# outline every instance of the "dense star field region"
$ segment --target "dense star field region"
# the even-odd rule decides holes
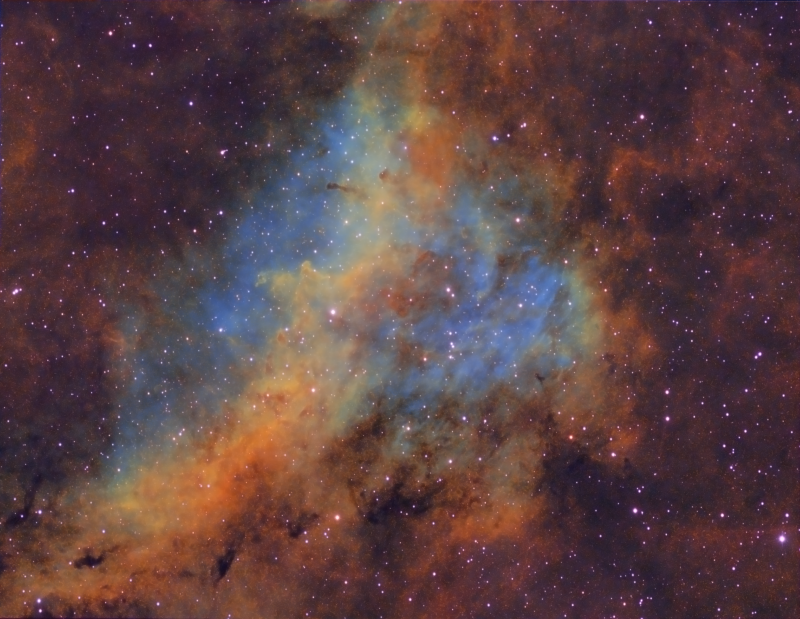
[[[800,573],[800,12],[794,3],[261,3],[203,2],[4,3],[2,7],[2,204],[0,250],[0,615],[45,617],[594,618],[798,618]]]

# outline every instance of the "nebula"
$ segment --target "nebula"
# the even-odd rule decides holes
[[[800,168],[797,12],[782,4],[675,5],[500,3],[256,4],[205,2],[14,5],[4,11],[2,278],[3,366],[0,370],[0,614],[5,616],[224,617],[797,617],[799,601],[798,389],[800,385],[797,197]]]

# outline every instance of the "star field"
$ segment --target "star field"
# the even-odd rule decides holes
[[[193,2],[4,5],[2,15],[2,215],[0,229],[0,616],[632,618],[798,617],[800,359],[798,352],[800,21],[792,3],[235,3]]]

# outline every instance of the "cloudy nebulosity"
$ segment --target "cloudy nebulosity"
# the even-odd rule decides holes
[[[162,3],[90,5],[12,5],[3,12],[3,196],[0,292],[4,335],[0,373],[0,614],[13,616],[534,617],[798,616],[798,255],[800,22],[791,5],[480,4]]]

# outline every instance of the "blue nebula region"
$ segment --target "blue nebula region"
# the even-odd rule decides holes
[[[500,382],[527,394],[543,388],[536,375],[546,379],[577,362],[583,311],[574,291],[576,278],[562,257],[555,259],[542,225],[549,213],[532,213],[531,203],[548,209],[546,194],[535,179],[473,178],[458,171],[444,194],[443,207],[424,207],[403,141],[407,134],[398,105],[369,110],[352,90],[340,104],[321,113],[308,129],[306,143],[287,150],[282,170],[238,208],[220,205],[220,212],[236,211],[239,222],[230,224],[226,244],[207,253],[190,253],[156,279],[154,296],[164,301],[157,321],[142,308],[130,308],[122,329],[132,346],[122,365],[127,386],[119,401],[121,432],[113,466],[121,468],[142,447],[163,448],[178,434],[197,432],[221,413],[254,381],[276,332],[291,325],[293,308],[279,300],[259,279],[264,272],[298,272],[305,261],[319,272],[344,273],[365,259],[379,236],[391,251],[409,250],[447,265],[447,276],[428,280],[437,302],[403,315],[386,305],[364,342],[371,391],[407,404],[402,409],[414,414],[449,396],[472,402]],[[373,215],[376,191],[390,192],[393,204],[381,210],[378,232]],[[398,363],[400,341],[407,349],[425,351],[422,364]],[[386,169],[398,180],[395,191],[380,182]],[[484,145],[486,157],[504,145],[489,138]],[[469,158],[468,148],[453,149],[453,157]],[[346,330],[337,337],[353,337]]]

